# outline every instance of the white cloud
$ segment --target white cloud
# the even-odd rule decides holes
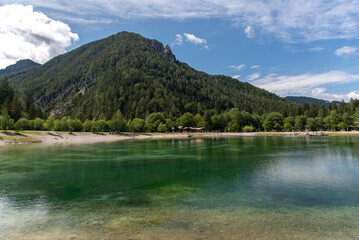
[[[174,45],[182,45],[182,44],[184,40],[193,44],[200,45],[201,45],[206,49],[208,49],[208,47],[206,39],[200,38],[196,36],[193,34],[188,33],[185,33],[181,34],[176,34],[176,39],[174,43],[171,44]]]
[[[353,98],[359,91],[355,91],[347,94],[330,94],[325,91],[327,90],[324,86],[327,84],[341,84],[346,83],[355,82],[359,81],[359,74],[352,74],[341,71],[331,71],[324,73],[319,74],[315,74],[307,73],[298,75],[290,76],[285,75],[281,76],[276,74],[270,74],[262,78],[252,82],[251,83],[259,87],[283,96],[294,95],[310,95],[314,97],[319,97],[325,98],[331,100],[349,100],[351,95]]]
[[[326,88],[317,88],[312,90],[312,96],[316,98],[319,98],[334,101],[332,100],[342,101],[340,100],[348,101],[351,99],[359,99],[359,91],[353,91],[346,94],[340,94],[328,93]]]
[[[284,47],[284,48],[289,50],[290,51],[294,53],[303,52],[320,52],[325,50],[325,48],[321,47],[314,47],[302,49],[293,49],[292,47],[288,46]]]
[[[324,50],[324,48],[320,47],[315,47],[307,49],[308,51],[315,52],[320,52]]]
[[[185,33],[182,35],[187,39],[185,40],[194,44],[197,44],[202,45],[206,48],[208,48],[207,43],[207,41],[205,39],[197,37],[193,34]]]
[[[232,65],[228,67],[231,68],[232,68],[239,71],[245,68],[247,66],[245,64],[241,64],[237,66]]]
[[[233,76],[231,77],[238,80],[241,76],[242,75],[235,75]]]
[[[346,95],[348,99],[352,99],[351,98],[355,99],[359,99],[359,91],[357,90],[355,91],[353,91],[347,94]]]
[[[199,19],[218,18],[230,21],[235,25],[243,29],[256,29],[256,34],[269,34],[282,40],[291,42],[296,41],[310,41],[328,39],[344,39],[359,38],[359,1],[349,0],[317,0],[313,1],[303,0],[290,1],[286,0],[224,0],[220,1],[216,0],[180,0],[176,1],[162,0],[110,0],[104,1],[82,0],[49,0],[45,1],[35,0],[22,0],[22,4],[30,4],[49,11],[49,13],[60,12],[75,17],[90,19],[100,18],[115,19],[113,18],[126,19],[147,19],[151,18],[172,19],[180,20],[187,19]],[[17,0],[2,0],[2,4],[16,3],[20,2]]]
[[[255,73],[248,75],[246,78],[247,81],[253,81],[259,78],[261,75],[260,73]]]
[[[172,44],[176,45],[180,45],[178,46],[182,45],[183,41],[183,38],[181,34],[176,34],[176,39],[174,43]]]
[[[336,50],[335,49],[335,54],[338,56],[346,56],[354,54],[358,49],[353,47],[347,46],[343,46],[345,47],[340,48]]]
[[[248,38],[254,38],[255,34],[255,33],[252,27],[251,26],[247,26],[244,30],[244,31]]]
[[[73,33],[68,25],[62,22],[51,19],[41,12],[34,11],[32,6],[16,5],[5,5],[0,7],[0,68],[3,68],[21,59],[30,59],[39,63],[44,63],[53,57],[66,52],[65,48],[71,45],[73,41],[77,41],[79,38],[77,34]]]
[[[254,65],[250,67],[252,69],[256,69],[260,67],[260,65]]]

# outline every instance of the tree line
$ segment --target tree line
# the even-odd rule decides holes
[[[284,117],[281,113],[277,112],[261,115],[253,115],[245,111],[239,111],[236,107],[231,110],[218,114],[210,110],[206,111],[203,116],[199,114],[194,115],[188,112],[178,118],[166,119],[164,114],[161,112],[152,113],[144,119],[136,118],[127,121],[119,110],[110,120],[86,120],[83,122],[78,119],[72,119],[69,117],[63,117],[60,119],[54,119],[51,115],[44,119],[38,117],[29,120],[25,117],[22,117],[16,121],[7,113],[2,113],[0,117],[0,129],[21,131],[26,130],[42,130],[55,131],[78,132],[145,132],[165,132],[178,131],[180,127],[204,127],[205,131],[219,131],[242,132],[267,131],[285,131],[289,132],[294,130],[298,131],[309,130],[313,131],[328,130],[342,130],[355,129],[359,128],[359,110],[352,116],[346,113],[340,116],[336,110],[331,110],[328,115],[323,118],[321,117],[309,118],[305,115]]]
[[[186,112],[183,114],[172,115],[167,112],[156,111],[148,114],[143,118],[124,116],[119,108],[111,117],[99,119],[82,119],[78,117],[67,116],[59,118],[55,118],[49,114],[44,113],[40,107],[36,105],[31,96],[22,94],[17,91],[10,85],[8,80],[4,79],[0,84],[0,129],[21,131],[26,130],[39,130],[58,131],[77,132],[81,131],[90,132],[161,132],[176,131],[181,127],[204,127],[205,131],[224,131],[239,132],[243,131],[247,132],[256,131],[294,131],[292,130],[302,131],[306,129],[313,131],[324,130],[343,130],[355,129],[359,127],[359,100],[355,99],[351,99],[349,103],[341,102],[337,104],[330,104],[327,108],[322,105],[293,104],[294,108],[289,111],[265,113],[260,115],[256,113],[245,111],[235,107],[222,111],[214,108],[200,111]]]

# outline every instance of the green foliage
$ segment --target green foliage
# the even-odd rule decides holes
[[[85,120],[85,122],[83,124],[83,131],[86,132],[91,132],[92,122],[91,120]]]
[[[339,122],[337,125],[338,129],[342,130],[343,131],[349,126],[347,124],[343,122]]]
[[[44,125],[45,121],[43,119],[39,118],[35,118],[34,121],[34,130],[42,130],[44,129]]]
[[[326,128],[326,129],[331,130],[335,130],[337,126],[339,120],[336,110],[331,110],[329,115],[328,116],[324,118],[324,124]]]
[[[205,123],[203,117],[198,113],[194,116],[193,120],[196,127],[204,127],[205,125]]]
[[[152,123],[156,123],[158,121],[162,123],[166,122],[165,121],[165,118],[163,114],[164,113],[158,112],[154,112],[147,116],[146,120],[146,124]]]
[[[34,130],[34,120],[29,120],[28,123],[28,130]]]
[[[92,133],[96,133],[101,131],[101,128],[99,123],[95,121],[92,121],[91,126],[91,131]]]
[[[178,124],[179,126],[188,127],[192,127],[196,125],[195,121],[194,120],[194,116],[190,113],[188,112],[184,114],[178,119]]]
[[[246,126],[243,128],[243,132],[254,132],[254,127],[252,126]]]
[[[82,131],[83,125],[81,121],[77,119],[73,120],[69,119],[68,122],[68,127],[69,125],[68,130],[70,132],[78,132]]]
[[[142,132],[144,131],[145,121],[145,120],[139,118],[135,118],[135,120],[134,118],[130,124],[130,130],[134,132]]]
[[[161,122],[158,126],[157,131],[160,132],[166,132],[167,131],[167,127],[166,124],[162,123]]]
[[[301,116],[297,116],[295,119],[295,129],[301,131],[305,130],[305,126],[307,121],[307,117],[304,115],[299,115]]]
[[[103,119],[99,121],[97,121],[97,122],[99,126],[100,131],[99,129],[99,131],[104,132],[106,132],[110,130],[109,124],[104,120]]]
[[[50,131],[54,130],[55,125],[53,117],[51,115],[49,116],[48,116],[47,120],[46,120],[44,125],[45,129],[49,130]]]
[[[148,116],[147,115],[145,127],[146,131],[152,132],[156,132],[158,128],[158,127],[161,123],[165,123],[165,119],[163,113],[159,112],[154,112],[156,113],[153,113]]]
[[[293,127],[295,125],[295,121],[293,117],[287,117],[282,121],[285,123],[290,123]]]
[[[283,129],[284,128],[286,132],[290,132],[294,129],[292,124],[289,122],[285,122],[287,123],[284,123]]]
[[[17,132],[22,131],[26,129],[28,129],[28,120],[25,118],[21,118],[16,122],[14,127]]]
[[[15,64],[9,66],[2,70],[0,70],[0,77],[9,77],[18,75],[27,72],[31,69],[35,67],[41,65],[28,59],[25,60],[20,60]]]
[[[69,126],[70,118],[68,117],[64,117],[60,120],[55,120],[54,123],[54,130],[57,131],[64,131],[71,132],[70,129],[70,124]]]
[[[263,128],[266,130],[272,130],[274,129],[279,130],[282,128],[283,122],[283,116],[281,113],[277,112],[273,112],[269,114],[268,114],[263,124]]]
[[[118,110],[114,116],[112,118],[109,123],[109,126],[110,130],[114,131],[118,131],[121,132],[126,131],[127,123],[122,114],[120,110]],[[97,127],[100,129],[100,126]]]
[[[227,126],[226,130],[230,131],[239,132],[241,130],[241,126],[239,125],[237,120],[234,120],[230,121],[227,125]]]
[[[316,131],[318,128],[316,122],[314,118],[308,118],[306,122],[305,128],[309,130]]]
[[[0,117],[0,129],[4,130],[5,131],[10,130],[8,129],[13,129],[14,125],[14,120],[10,118],[10,115],[6,113],[3,113]]]
[[[315,120],[316,125],[317,129],[318,130],[322,130],[324,127],[324,122],[322,117],[316,117]]]

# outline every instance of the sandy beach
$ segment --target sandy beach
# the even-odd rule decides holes
[[[39,143],[48,145],[59,144],[87,144],[103,142],[109,142],[125,140],[133,140],[138,139],[142,140],[147,139],[163,139],[182,138],[186,139],[190,137],[194,138],[209,137],[225,137],[248,136],[284,136],[286,135],[301,136],[305,135],[305,132],[298,132],[294,133],[290,132],[253,132],[247,133],[219,132],[189,133],[141,133],[137,134],[131,133],[126,133],[115,135],[107,133],[97,133],[77,132],[73,133],[61,132],[35,131],[26,131],[21,133],[10,132],[6,133],[0,133],[0,147],[9,144],[18,144]],[[325,136],[359,136],[359,131],[352,131],[350,132],[325,132]]]

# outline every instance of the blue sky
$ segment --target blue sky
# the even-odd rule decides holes
[[[170,46],[177,59],[188,64],[196,69],[212,74],[224,74],[268,90],[282,96],[292,95],[313,97],[331,100],[348,100],[352,98],[359,98],[359,1],[339,0],[224,0],[220,1],[208,0],[180,0],[176,1],[164,0],[110,0],[104,1],[82,0],[73,1],[67,0],[27,0],[23,1],[9,0],[2,0],[0,7],[0,69],[21,59],[28,58],[40,63],[44,63],[53,57],[92,41],[100,39],[121,31],[136,32],[148,38],[156,39]]]

